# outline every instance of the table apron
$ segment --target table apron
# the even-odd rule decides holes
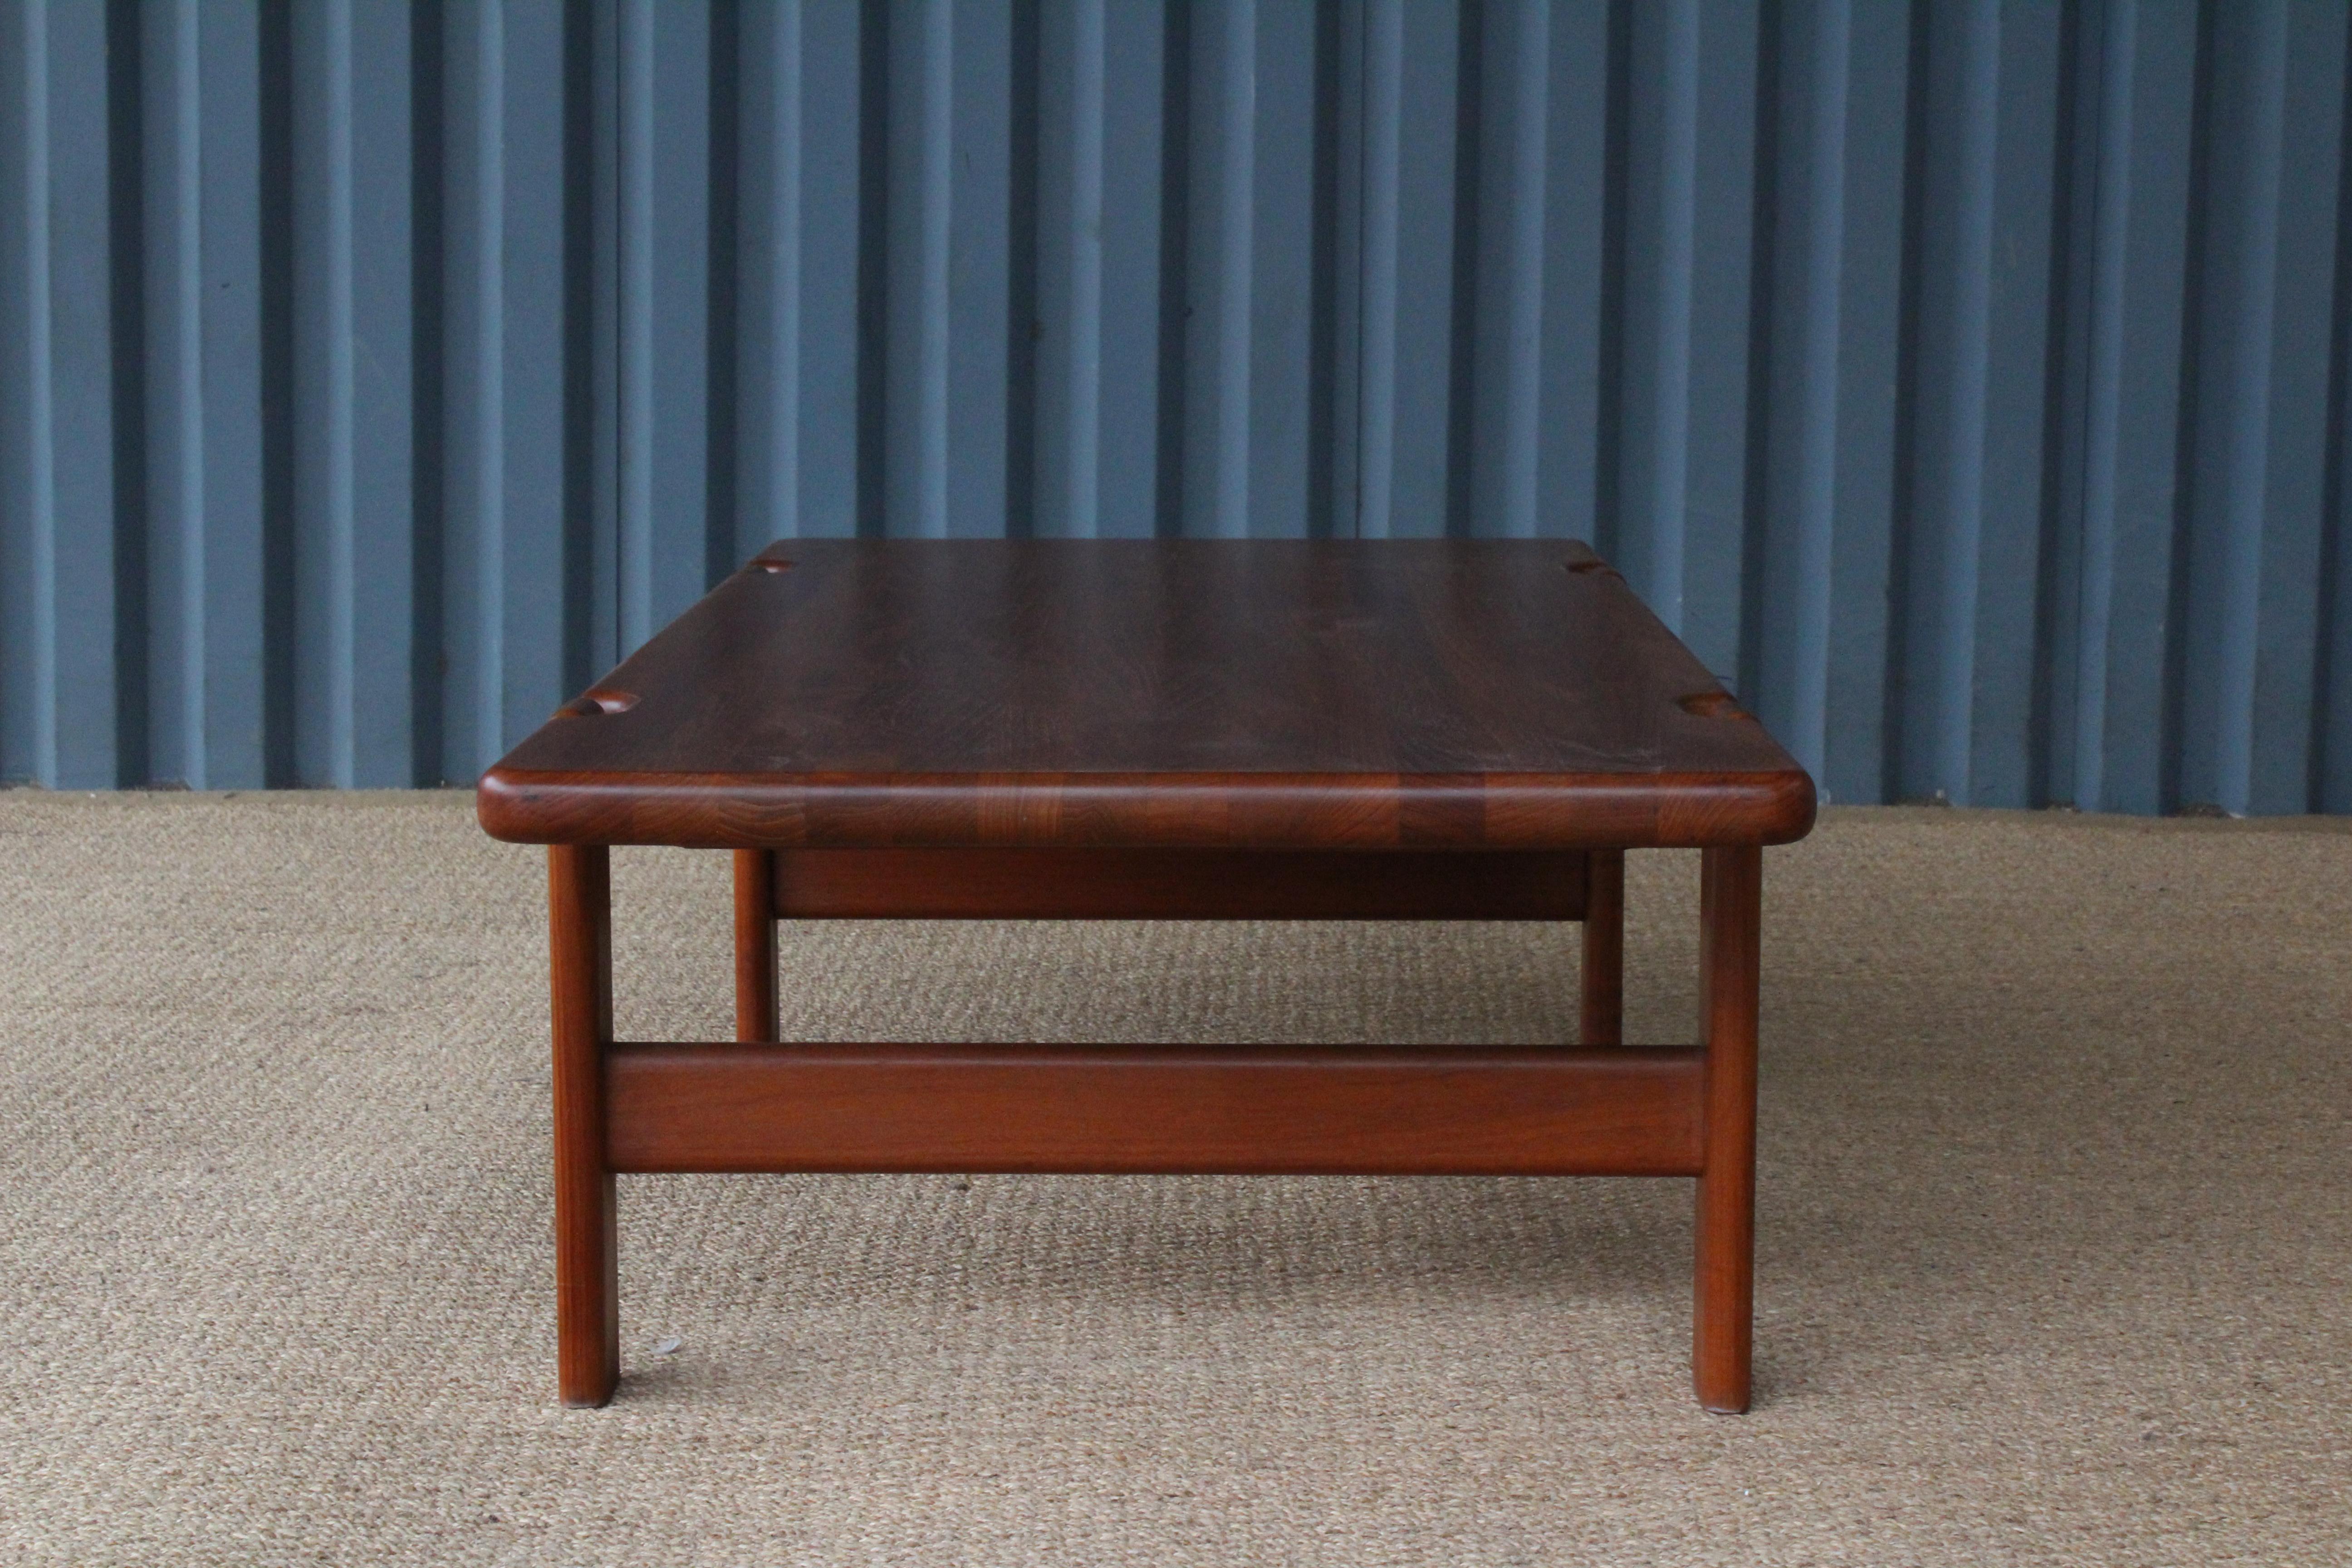
[[[1186,919],[1194,920],[1581,920],[1586,913],[1588,854],[1583,851],[1287,851],[982,848],[852,848],[774,850],[773,910],[779,918]]]
[[[614,1172],[940,1172],[1696,1175],[1704,1168],[1706,1053],[1698,1048],[1292,1046],[746,1045],[622,1043],[605,1047],[606,1164]]]

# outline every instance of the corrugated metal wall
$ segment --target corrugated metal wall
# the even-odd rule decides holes
[[[2347,37],[2343,0],[0,0],[0,774],[66,786],[459,782],[774,535],[1569,533],[1591,538],[1815,768],[1832,798],[2268,812],[2352,809],[2352,628],[2344,536]]]

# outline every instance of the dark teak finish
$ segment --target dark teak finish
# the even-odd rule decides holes
[[[874,1171],[1306,1173],[1507,1173],[1698,1175],[1704,1168],[1704,1063],[1699,1051],[1657,1047],[883,1046],[626,1045],[614,1047],[608,1068],[614,1100],[606,1162],[620,1172]],[[708,1115],[719,1103],[731,1108],[723,1122]]]
[[[1580,913],[1583,922],[1580,1041],[1589,1046],[1621,1044],[1622,983],[1622,922],[1623,853],[1622,849],[1591,850],[1587,857],[1585,909]]]
[[[1742,847],[1708,849],[1702,862],[1701,1026],[1705,1048],[1704,1115],[1706,1145],[1698,1181],[1694,1374],[1698,1399],[1711,1412],[1745,1412],[1750,1399],[1753,1218],[1761,868],[1760,849]]]
[[[481,780],[478,816],[496,837],[551,845],[559,1366],[566,1403],[604,1404],[618,1374],[613,1173],[659,1171],[1353,1172],[1679,1174],[1698,1178],[1694,1381],[1706,1409],[1745,1410],[1749,1390],[1760,850],[1811,828],[1811,781],[1585,545],[1565,542],[801,542],[772,546],[520,745]],[[779,1041],[777,919],[966,918],[1582,920],[1581,1043],[1572,1047],[787,1044]],[[612,1040],[607,848],[664,843],[735,851],[736,1044],[635,1044]],[[1704,849],[1701,1040],[1692,1047],[1622,1045],[1623,851],[1670,846]]]
[[[667,843],[716,847],[985,847],[1538,849],[1785,843],[1809,829],[1814,799],[1808,777],[1590,550],[1574,542],[984,542],[905,543],[803,541],[774,547],[719,587],[492,768],[479,785],[480,817],[493,835],[530,842]]]
[[[553,1055],[553,1093],[559,1384],[566,1404],[602,1404],[608,1398],[618,1373],[618,1300],[614,1182],[605,1152],[608,1100],[605,1061],[612,1047],[609,852],[604,847],[557,845],[549,850]]]
[[[772,851],[740,848],[734,852],[734,921],[737,1014],[736,1040],[747,1043],[776,1042],[780,1037],[777,953],[775,922],[780,912],[776,885],[776,857]]]
[[[1573,851],[1412,852],[921,848],[770,851],[773,918],[1298,919],[1332,920],[1583,920],[1588,853]],[[739,859],[739,879],[763,875]]]

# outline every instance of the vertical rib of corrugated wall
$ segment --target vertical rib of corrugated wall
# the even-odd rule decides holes
[[[2352,810],[2352,570],[2344,544],[2347,23],[2340,0],[0,0],[0,776],[69,787],[459,782],[774,535],[1571,534],[1590,538],[1815,769],[1832,798],[2273,813]]]

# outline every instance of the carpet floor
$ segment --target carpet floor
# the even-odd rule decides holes
[[[2352,1545],[2352,832],[2344,822],[2214,823],[1916,810],[1832,811],[1810,841],[1767,856],[1756,1410],[1707,1417],[1688,1394],[1690,1184],[1669,1180],[810,1177],[623,1179],[624,1385],[606,1411],[554,1404],[541,857],[481,837],[465,795],[62,796],[17,790],[0,803],[0,1560],[24,1563],[2343,1563]],[[1547,1041],[1574,1032],[1575,942],[1556,926],[842,924],[783,928],[787,1029],[801,1037]],[[619,1029],[625,1037],[724,1037],[730,1022],[726,857],[647,850],[615,855]],[[1629,1038],[1685,1040],[1694,1001],[1696,857],[1630,858]]]

